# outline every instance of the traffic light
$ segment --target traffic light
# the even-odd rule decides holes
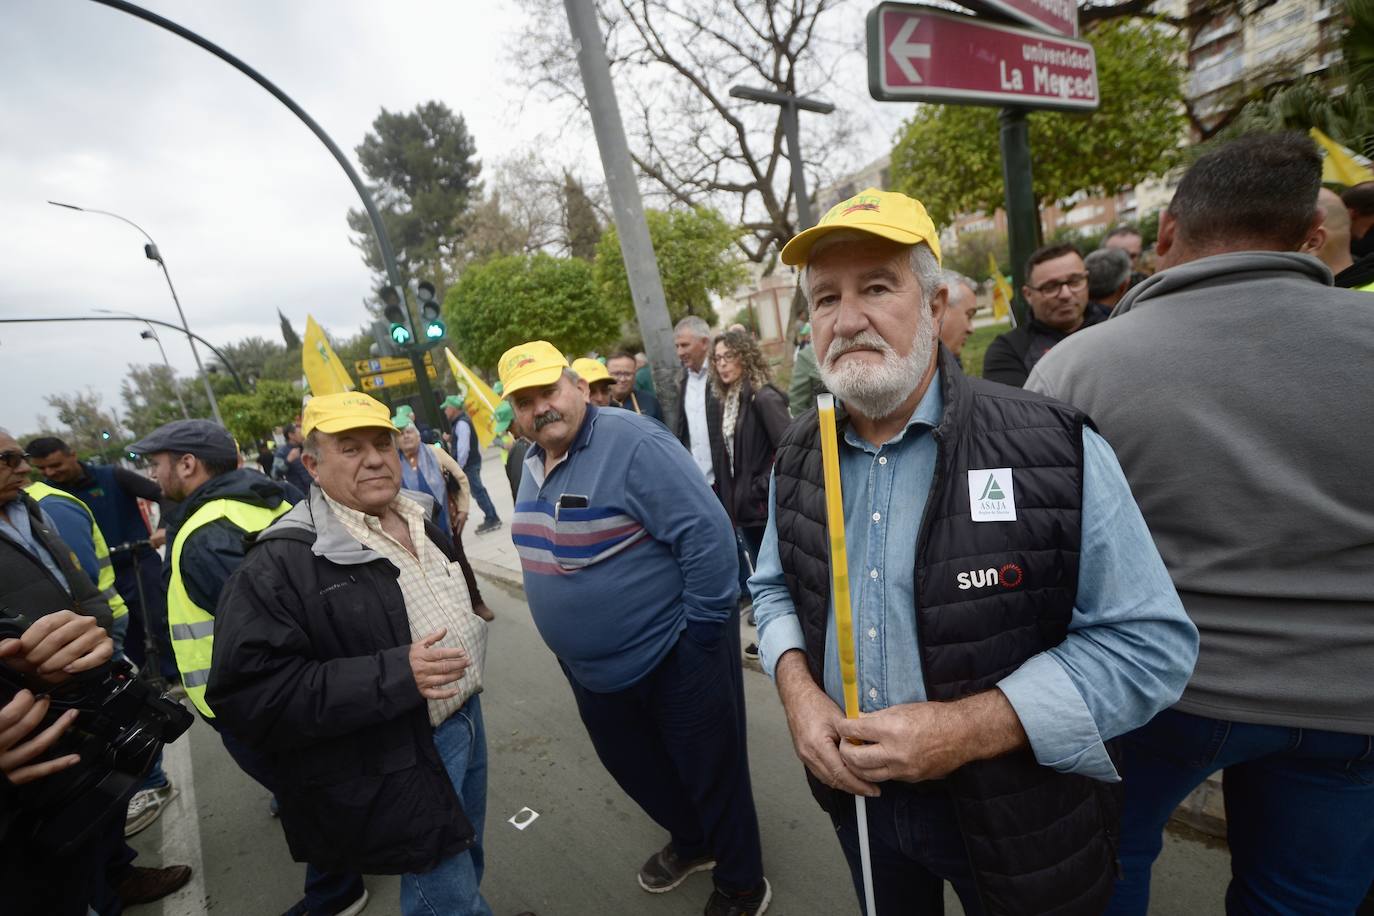
[[[414,336],[409,326],[408,318],[398,290],[391,286],[387,286],[378,291],[384,305],[384,313],[389,325],[389,336],[395,345],[403,347],[410,345],[414,340]]]
[[[440,304],[436,301],[436,290],[433,284],[425,281],[418,284],[417,292],[420,302],[423,329],[425,340],[431,342],[436,342],[442,339],[446,333],[446,327],[440,316],[441,312]]]
[[[101,429],[101,437],[103,441],[109,441],[111,438],[111,432],[106,429]]]

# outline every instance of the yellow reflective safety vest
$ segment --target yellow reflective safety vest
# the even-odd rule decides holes
[[[115,621],[129,614],[127,605],[115,586],[116,578],[107,544],[89,507],[78,497],[43,482],[38,482],[27,486],[26,493],[41,505],[44,500],[51,498],[67,500],[81,508],[89,520],[94,550],[98,565],[98,577],[95,584],[101,598],[107,601]]]
[[[187,696],[199,711],[208,718],[215,717],[204,697],[210,671],[212,658],[214,618],[211,609],[200,608],[190,597],[182,577],[181,558],[183,546],[198,528],[220,519],[227,519],[246,533],[255,533],[264,529],[291,508],[285,500],[274,509],[251,505],[238,500],[226,498],[208,501],[196,510],[177,533],[171,556],[171,575],[167,600],[168,621],[175,658]]]

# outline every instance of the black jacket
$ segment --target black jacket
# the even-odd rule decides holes
[[[940,348],[944,417],[932,434],[937,446],[936,465],[917,543],[912,548],[921,675],[930,701],[950,701],[988,690],[1035,655],[1059,644],[1066,636],[1077,593],[1081,526],[1083,413],[1048,398],[965,377],[949,352]],[[1116,786],[1039,765],[1030,748],[1006,756],[969,763],[944,778],[942,789],[952,797],[984,912],[992,916],[1054,913],[1063,916],[1100,914],[1113,889],[1119,797]],[[778,447],[776,473],[778,552],[802,629],[810,672],[821,684],[831,591],[822,468],[816,411],[799,416]],[[1015,524],[981,524],[971,521],[970,476],[1003,467],[1016,467]],[[833,813],[850,800],[807,774],[815,798]],[[993,580],[966,590],[958,583],[957,570],[995,569]],[[848,418],[836,411],[841,434]]]
[[[226,517],[198,527],[181,548],[182,578],[190,598],[197,606],[213,613],[224,585],[242,562],[246,552],[245,532]],[[210,501],[221,499],[233,499],[250,505],[273,509],[282,503],[287,482],[275,482],[253,471],[239,469],[207,480],[178,505],[166,523],[167,548],[163,562],[164,585],[170,582],[171,558],[182,526],[197,510]]]
[[[661,407],[654,393],[632,390],[626,401],[618,403],[612,396],[611,405],[639,413],[663,423],[664,419]]]
[[[1043,324],[1033,317],[1029,317],[1025,323],[995,338],[988,347],[984,356],[982,377],[987,380],[1022,388],[1035,364],[1058,343],[1069,335]],[[1092,302],[1085,310],[1084,323],[1078,330],[1100,323],[1107,317],[1103,307]]]
[[[770,384],[755,392],[745,378],[735,427],[733,462],[729,459],[724,442],[724,431],[712,436],[712,455],[717,493],[736,527],[754,527],[766,525],[768,516],[768,488],[775,450],[791,420],[787,398]],[[720,414],[723,421],[723,405]]]
[[[720,406],[708,377],[705,387],[705,399],[707,426],[710,439],[710,448],[712,455],[719,444],[718,440],[720,429]],[[686,397],[687,373],[684,369],[678,380],[679,409],[674,433],[677,437],[690,452],[691,446]]]
[[[1352,289],[1366,286],[1374,281],[1374,253],[1356,259],[1352,265],[1335,275],[1333,285],[1339,288]]]
[[[475,836],[436,748],[425,700],[420,693],[407,660],[412,637],[395,566],[351,537],[330,511],[319,488],[259,536],[225,589],[216,612],[212,669],[206,695],[220,725],[265,755],[281,782],[280,816],[293,857],[326,870],[390,874],[426,871],[472,845]],[[427,522],[427,535],[456,561],[449,539]]]
[[[66,587],[20,542],[8,524],[0,524],[0,616],[24,616],[30,622],[42,616],[64,609],[95,617],[103,628],[108,630],[112,623],[112,611],[95,586],[79,566],[71,550],[60,538],[55,528],[49,525],[37,502],[24,493],[16,497],[26,509],[31,529],[36,537],[45,547],[67,581]]]

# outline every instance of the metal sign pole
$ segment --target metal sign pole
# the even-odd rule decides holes
[[[999,115],[1001,154],[1003,168],[1009,247],[1014,284],[1011,306],[1018,326],[1025,321],[1027,305],[1021,291],[1028,278],[1024,274],[1026,262],[1033,251],[1041,245],[1042,236],[1037,201],[1034,193],[1032,167],[1028,131],[1027,111],[1023,108],[1003,108]]]

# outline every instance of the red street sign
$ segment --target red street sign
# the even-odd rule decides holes
[[[920,101],[1090,111],[1100,105],[1093,47],[1086,42],[998,24],[917,5],[884,2],[870,11],[867,21],[869,86],[873,98],[888,101]]]
[[[1039,30],[1062,36],[1077,37],[1079,33],[1076,0],[960,0],[964,4],[977,11],[993,16],[1005,17]]]

